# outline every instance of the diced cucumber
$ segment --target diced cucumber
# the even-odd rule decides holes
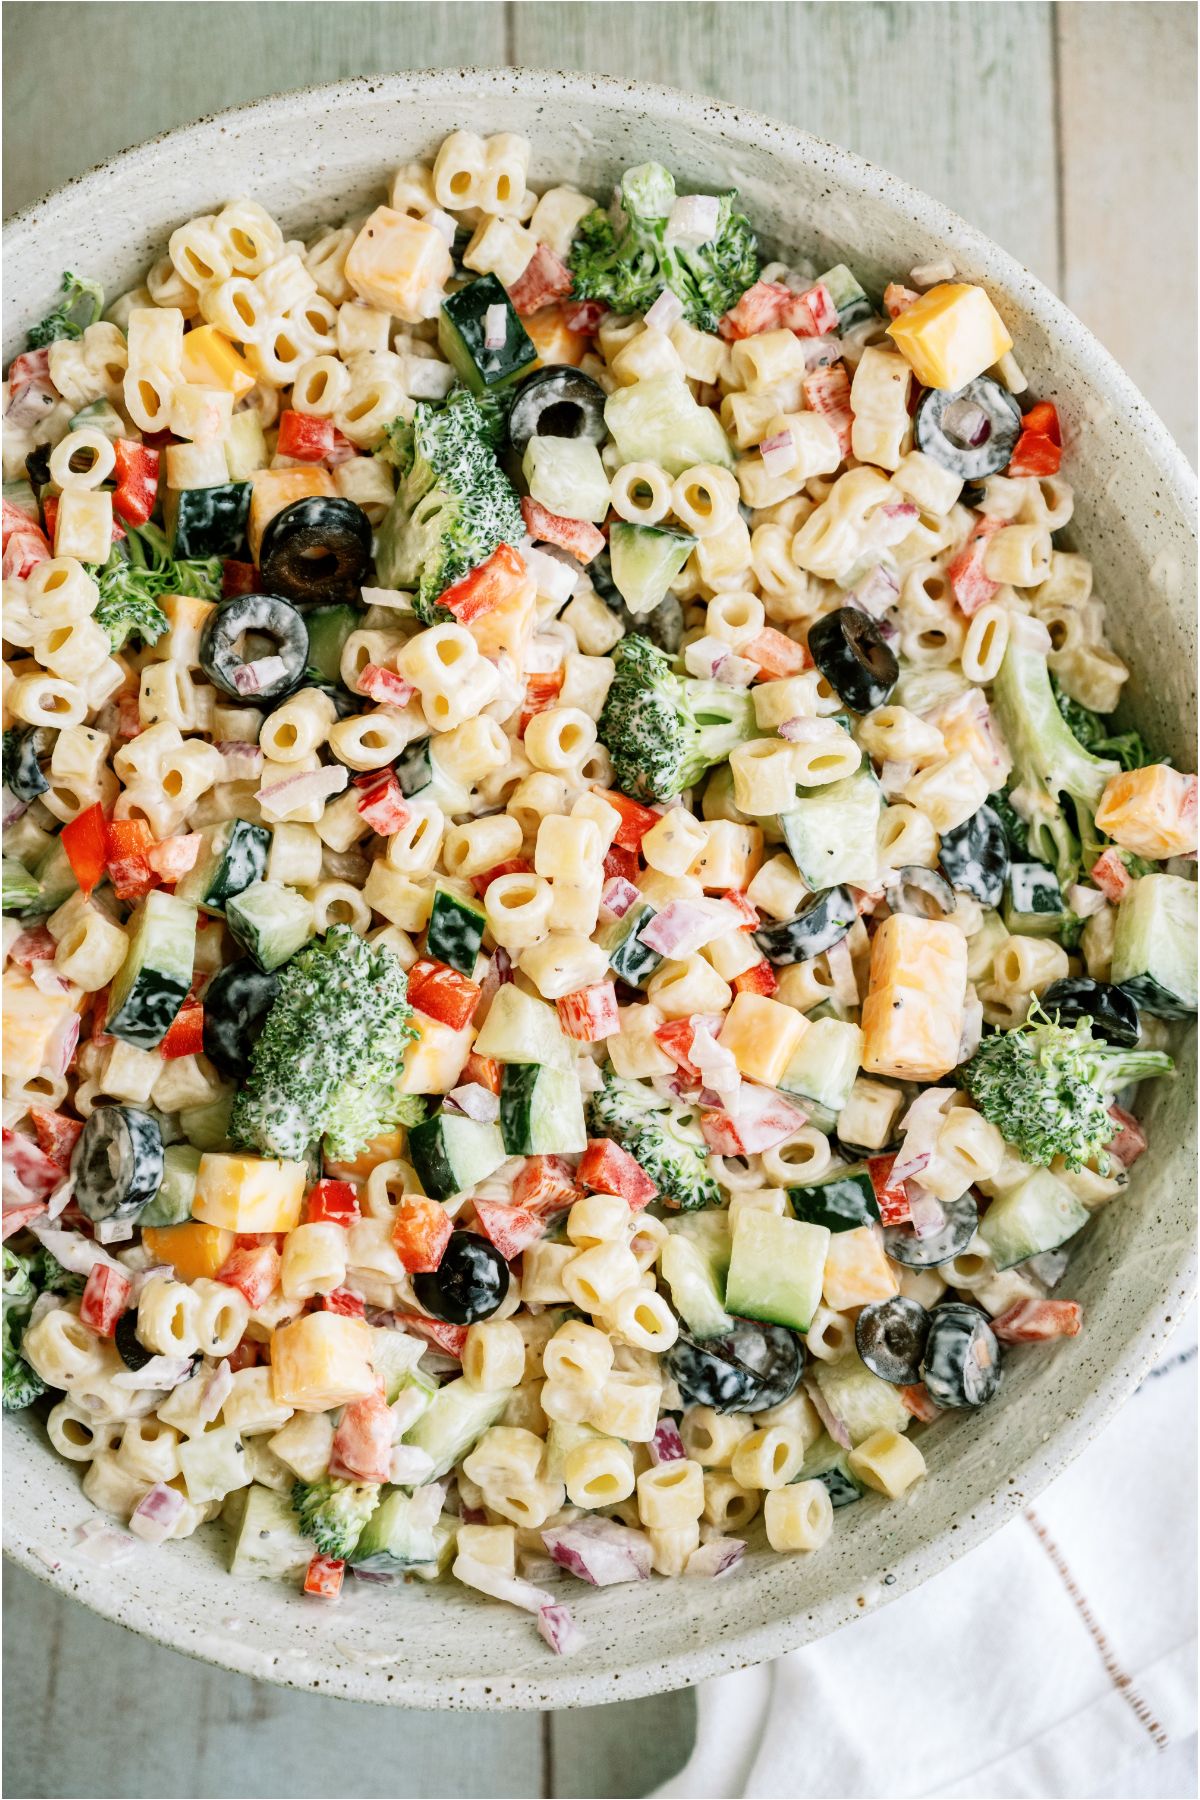
[[[393,766],[402,792],[407,797],[415,797],[429,787],[433,778],[431,755],[431,740],[424,737],[405,747]]]
[[[35,867],[37,882],[37,894],[26,910],[26,916],[40,917],[55,911],[77,891],[78,883],[60,838],[56,837]]]
[[[688,1215],[673,1222],[661,1251],[659,1269],[670,1290],[671,1303],[695,1338],[713,1336],[732,1329],[733,1320],[724,1307],[723,1298],[731,1251],[728,1213],[714,1210]]]
[[[844,264],[837,264],[820,277],[818,281],[826,287],[838,312],[839,329],[844,329],[871,316],[872,308],[868,297],[855,277]]]
[[[435,1553],[433,1559],[426,1563],[413,1565],[409,1572],[413,1578],[429,1581],[438,1581],[448,1572],[455,1557],[457,1545],[457,1527],[452,1520],[442,1517],[437,1520],[431,1529]]]
[[[347,637],[358,628],[362,615],[361,608],[345,604],[316,605],[305,613],[304,620],[309,636],[308,670],[310,677],[326,683],[340,683],[342,655]]]
[[[535,1064],[506,1064],[503,1069],[500,1100],[500,1128],[506,1155],[559,1154],[581,1153],[587,1145],[580,1085],[573,1071]]]
[[[160,889],[148,893],[136,918],[127,956],[111,987],[105,1030],[140,1049],[155,1049],[171,1026],[191,987],[197,926],[197,908]]]
[[[853,1503],[862,1497],[864,1488],[850,1469],[847,1452],[824,1431],[808,1450],[796,1481],[818,1479],[826,1488],[834,1509]]]
[[[288,1495],[255,1483],[231,1496],[224,1513],[232,1528],[229,1568],[233,1574],[280,1577],[307,1567],[313,1553],[313,1542],[302,1535]]]
[[[631,614],[639,616],[652,612],[665,598],[671,583],[681,571],[697,542],[693,535],[676,530],[619,521],[611,527],[609,542],[611,571],[614,582]]]
[[[248,480],[180,491],[168,490],[165,511],[174,557],[186,559],[236,555],[243,546],[253,484]]]
[[[98,430],[114,442],[128,435],[128,429],[115,409],[107,400],[101,399],[84,406],[68,421],[68,432],[90,428]]]
[[[903,1434],[910,1422],[910,1416],[895,1387],[879,1378],[868,1369],[854,1351],[834,1362],[818,1361],[813,1366],[816,1381],[823,1397],[836,1417],[844,1423],[853,1445],[857,1445],[877,1430],[890,1430]]]
[[[715,412],[696,401],[683,375],[664,373],[615,390],[605,403],[605,421],[623,464],[646,460],[657,464],[674,478],[699,464],[708,463],[732,469],[735,457]]]
[[[522,472],[533,500],[559,516],[599,523],[606,517],[609,508],[610,482],[596,445],[587,439],[534,434],[530,439],[522,460]]]
[[[374,1573],[397,1574],[437,1559],[432,1524],[423,1521],[419,1507],[415,1523],[413,1497],[403,1489],[387,1487],[362,1531],[351,1560],[354,1566]]]
[[[1189,1017],[1197,1012],[1197,885],[1179,876],[1155,873],[1137,880],[1119,903],[1112,959],[1112,981],[1123,988],[1141,1009],[1156,1016],[1171,1019]]]
[[[726,1284],[725,1305],[731,1313],[807,1331],[821,1298],[825,1257],[831,1234],[826,1227],[775,1215],[759,1208],[739,1212],[732,1232],[732,1249]]]
[[[537,359],[537,349],[512,305],[509,295],[495,274],[490,273],[475,279],[443,301],[438,318],[438,341],[440,349],[466,386],[478,395],[504,387],[533,366]],[[485,342],[489,309],[497,307],[503,308],[504,341],[496,348],[488,348]]]
[[[229,899],[264,877],[271,843],[271,832],[263,826],[234,818],[203,830],[204,843],[195,864],[175,885],[175,896],[215,914],[222,914]]]
[[[564,1069],[572,1069],[574,1061],[573,1046],[562,1031],[555,1009],[509,982],[497,991],[473,1048],[478,1056],[510,1064],[539,1064]]]
[[[481,903],[463,896],[439,884],[436,888],[427,929],[426,953],[469,977],[473,974],[487,924],[486,911]]]
[[[871,773],[860,769],[853,775],[820,788],[806,791],[779,820],[789,849],[802,877],[814,891],[845,883],[872,886],[878,874],[878,832],[883,803],[882,791]]]
[[[474,1390],[463,1378],[456,1378],[440,1388],[427,1411],[404,1435],[404,1442],[423,1449],[430,1457],[434,1465],[426,1479],[434,1481],[454,1467],[468,1452],[485,1430],[495,1423],[509,1401],[509,1391]]]
[[[1010,863],[1003,905],[1003,922],[1011,934],[1058,937],[1071,915],[1065,903],[1056,874],[1047,865],[1034,861]]]
[[[163,1176],[158,1191],[138,1215],[138,1227],[172,1225],[185,1222],[190,1218],[201,1153],[199,1149],[188,1143],[166,1145],[163,1151]]]
[[[39,885],[38,878],[13,857],[4,856],[2,866],[2,910],[6,913],[24,913],[30,910],[38,899]]]
[[[401,1391],[413,1386],[427,1393],[431,1399],[438,1389],[434,1378],[423,1373],[417,1366],[426,1346],[421,1340],[403,1331],[391,1327],[373,1326],[372,1331],[371,1362],[375,1373],[384,1383],[385,1397],[389,1405],[394,1403]]]
[[[231,932],[265,973],[282,965],[307,942],[312,932],[313,919],[311,902],[296,890],[276,882],[259,880],[227,900],[226,917]]]
[[[998,1269],[1003,1270],[1044,1251],[1052,1250],[1079,1231],[1091,1215],[1067,1186],[1047,1169],[1037,1169],[1016,1187],[992,1199],[977,1229]]]
[[[224,438],[226,464],[231,482],[238,483],[248,482],[256,472],[269,466],[270,458],[262,423],[257,412],[252,409],[234,411]]]
[[[861,1028],[854,1023],[827,1017],[811,1022],[778,1084],[781,1089],[809,1100],[817,1107],[834,1114],[840,1112],[847,1102],[861,1064],[864,1040]]]
[[[421,1123],[410,1127],[408,1135],[408,1157],[420,1180],[426,1196],[438,1200],[449,1199],[468,1191],[496,1170],[506,1159],[505,1144],[497,1125],[441,1110]]]
[[[873,1184],[864,1163],[838,1169],[823,1181],[787,1187],[788,1197],[797,1219],[827,1227],[830,1232],[848,1231],[879,1222],[880,1216]]]
[[[234,1094],[228,1094],[200,1106],[181,1110],[179,1116],[180,1126],[189,1144],[202,1153],[219,1150],[228,1147],[230,1122],[234,1101]]]
[[[656,917],[656,909],[645,901],[632,907],[622,918],[615,920],[598,934],[597,941],[607,954],[610,966],[616,975],[630,986],[643,987],[663,961],[662,954],[643,943],[640,933]]]

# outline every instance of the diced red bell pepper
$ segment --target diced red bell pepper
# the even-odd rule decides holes
[[[1000,585],[987,575],[984,568],[987,541],[1003,527],[1004,520],[989,516],[980,516],[963,548],[948,566],[946,571],[956,603],[964,616],[971,617],[993,598]]]
[[[507,1261],[511,1261],[546,1233],[546,1218],[517,1205],[478,1199],[472,1202],[480,1231]]]
[[[496,865],[493,868],[471,878],[477,894],[482,899],[493,881],[504,875],[512,873],[532,873],[532,863],[526,858],[514,858]]]
[[[500,1063],[494,1059],[483,1057],[471,1051],[464,1066],[462,1080],[467,1083],[475,1083],[498,1095],[501,1089],[502,1077],[502,1069]]]
[[[392,1239],[398,1258],[408,1273],[433,1272],[439,1267],[452,1233],[451,1217],[437,1201],[420,1196],[405,1196],[397,1208],[394,1216]]]
[[[618,791],[595,788],[591,790],[616,810],[621,817],[613,841],[622,848],[639,852],[642,840],[648,831],[658,824],[662,815],[658,812],[631,799]]]
[[[32,526],[25,531],[13,533],[4,544],[2,560],[2,574],[5,579],[26,579],[41,562],[49,560],[50,550],[40,530]]]
[[[39,1146],[48,1158],[63,1172],[69,1169],[73,1152],[83,1130],[83,1122],[59,1112],[30,1107],[30,1116]]]
[[[1042,402],[1034,404],[1022,418],[1023,429],[1049,438],[1055,444],[1061,446],[1062,442],[1061,429],[1056,407],[1053,402]]]
[[[656,1185],[635,1159],[613,1140],[605,1138],[589,1139],[577,1170],[577,1180],[591,1191],[618,1194],[625,1198],[632,1212],[641,1210],[658,1192]]]
[[[215,1280],[239,1290],[251,1308],[259,1307],[273,1294],[279,1284],[281,1261],[280,1253],[273,1242],[248,1245],[236,1244],[216,1274]]]
[[[362,1217],[356,1185],[349,1180],[321,1179],[307,1194],[305,1216],[308,1223],[330,1222],[345,1226],[356,1222]]]
[[[123,900],[141,899],[158,884],[158,877],[147,858],[156,841],[145,820],[113,820],[107,825],[107,866],[110,880],[117,897]]]
[[[383,1394],[378,1392],[353,1401],[344,1407],[332,1441],[329,1472],[334,1478],[383,1483],[390,1472],[391,1450],[395,1423]]]
[[[702,1110],[699,1121],[702,1134],[711,1153],[723,1156],[746,1156],[773,1147],[795,1132],[806,1118],[804,1112],[780,1095],[764,1088],[743,1084],[740,1097],[741,1110],[734,1114],[724,1108]]]
[[[778,328],[797,296],[780,283],[773,283],[760,280],[744,292],[734,307],[720,319],[718,329],[721,337],[727,341],[737,341]]]
[[[57,951],[57,943],[44,924],[23,930],[8,949],[8,960],[29,971],[37,962],[52,960]]]
[[[26,1229],[32,1220],[44,1214],[46,1210],[44,1202],[29,1202],[14,1206],[5,1206],[3,1213],[2,1230],[0,1234],[5,1242],[18,1232]],[[60,1223],[65,1223],[65,1214],[60,1217]]]
[[[319,463],[325,460],[333,450],[335,427],[332,419],[301,414],[289,408],[280,415],[278,426],[277,452],[300,461]]]
[[[199,1001],[184,1003],[158,1047],[165,1060],[175,1060],[183,1057],[202,1054],[204,1046],[204,1007]]]
[[[303,1584],[303,1592],[323,1599],[333,1600],[338,1598],[342,1588],[346,1565],[344,1561],[318,1554],[313,1556],[308,1565]]]
[[[1005,472],[1009,478],[1045,477],[1058,473],[1061,466],[1062,449],[1047,436],[1025,430],[1021,433]]]
[[[1076,1301],[1048,1299],[1021,1299],[992,1320],[992,1328],[999,1341],[1007,1343],[1033,1343],[1078,1335],[1082,1326],[1082,1308]]]
[[[606,881],[614,879],[622,879],[636,884],[639,871],[639,859],[637,853],[624,848],[615,842],[606,851],[603,861],[603,871]]]
[[[738,647],[737,654],[756,665],[761,676],[771,679],[785,678],[798,674],[811,665],[811,659],[804,647],[773,627],[766,627],[753,638]]]
[[[394,835],[408,822],[411,812],[394,771],[388,770],[369,787],[364,788],[357,803],[359,812],[372,830],[383,836]]]
[[[439,604],[451,612],[458,623],[465,626],[504,603],[527,578],[526,566],[519,553],[506,543],[502,543],[486,560],[457,582],[445,589],[439,597]]]
[[[774,994],[778,986],[778,980],[770,963],[765,958],[733,978],[732,985],[736,993],[747,992],[769,997]]]
[[[850,454],[853,415],[850,404],[850,378],[843,364],[839,363],[814,370],[805,376],[801,384],[806,406],[826,419],[834,431],[843,457]]]
[[[232,1373],[236,1373],[246,1368],[257,1366],[260,1360],[260,1353],[264,1346],[245,1335],[227,1358]]]
[[[867,1158],[867,1170],[873,1187],[881,1221],[885,1225],[911,1222],[911,1203],[905,1182],[893,1185],[890,1178],[897,1156],[893,1153]]]
[[[582,564],[588,564],[605,546],[604,534],[591,522],[554,513],[526,495],[521,501],[521,509],[529,535],[536,542],[550,543],[565,549]]]
[[[365,1318],[365,1302],[362,1296],[346,1288],[338,1288],[324,1295],[322,1302],[323,1309],[343,1316],[359,1318]]]
[[[583,1196],[583,1189],[570,1165],[561,1157],[553,1155],[532,1155],[527,1157],[514,1182],[512,1192],[514,1203],[519,1207],[543,1216],[566,1210]]]
[[[1090,875],[1097,888],[1114,904],[1118,903],[1132,885],[1132,877],[1119,849],[1111,847],[1104,851],[1091,868]]]
[[[119,437],[114,444],[115,459],[114,468],[115,486],[112,497],[113,511],[127,524],[137,528],[150,520],[155,505],[159,481],[160,452],[139,441]]]
[[[62,1169],[27,1135],[4,1126],[2,1133],[3,1196],[6,1207],[31,1205],[42,1206],[62,1181]]]
[[[597,1042],[617,1033],[620,1029],[615,984],[611,981],[603,981],[558,998],[556,1004],[558,1019],[565,1035],[579,1042]]]
[[[59,508],[59,499],[57,495],[44,494],[41,501],[44,535],[49,544],[53,545],[56,534],[57,520]]]
[[[222,597],[226,599],[259,592],[260,575],[256,566],[250,563],[229,559],[224,562],[222,577]]]
[[[602,301],[588,300],[579,303],[565,313],[564,322],[568,330],[574,333],[585,335],[594,334],[601,320],[610,310]]]
[[[760,917],[757,907],[749,899],[744,890],[732,889],[724,892],[720,897],[724,902],[738,911],[742,922],[739,929],[750,930],[759,929]]]
[[[1142,1155],[1147,1147],[1147,1138],[1138,1120],[1127,1111],[1114,1103],[1108,1110],[1109,1116],[1119,1129],[1105,1147],[1110,1156],[1127,1169]]]
[[[653,1036],[660,1047],[693,1082],[701,1079],[701,1072],[691,1059],[691,1052],[694,1039],[694,1020],[690,1017],[664,1021],[654,1028]]]
[[[81,1297],[79,1315],[81,1322],[98,1335],[104,1337],[114,1337],[119,1319],[128,1307],[132,1284],[127,1274],[110,1264],[95,1263],[89,1273]]]
[[[923,1382],[908,1386],[900,1386],[897,1390],[898,1396],[911,1417],[925,1423],[931,1423],[942,1415],[942,1409],[936,1405]]]
[[[181,879],[194,867],[203,846],[203,836],[199,831],[181,835],[174,835],[152,845],[146,852],[146,859],[150,868],[163,882],[173,884]]]
[[[82,894],[89,896],[105,875],[107,867],[108,847],[107,823],[101,803],[96,802],[63,827],[60,839]]]
[[[509,298],[519,316],[529,316],[544,307],[569,296],[573,287],[573,275],[565,263],[547,245],[539,244],[523,272],[509,288]]]
[[[921,297],[914,291],[900,284],[890,282],[885,289],[883,296],[884,306],[889,318],[895,320]]]
[[[37,349],[23,352],[13,359],[8,372],[8,386],[10,394],[15,393],[18,388],[30,382],[49,380],[49,345]]]
[[[397,1312],[395,1316],[398,1325],[411,1332],[421,1336],[448,1354],[461,1359],[467,1336],[467,1328],[419,1314]]]
[[[828,288],[821,281],[798,296],[789,295],[789,303],[782,308],[782,323],[799,337],[821,337],[837,331],[839,321],[838,312]]]
[[[359,692],[380,704],[402,708],[410,702],[416,690],[413,685],[395,671],[374,663],[367,663],[357,677],[357,687]]]
[[[409,972],[408,983],[409,1000],[417,1010],[456,1031],[464,1028],[470,1021],[480,1001],[482,988],[460,972],[436,960],[425,958],[417,962]]]
[[[564,670],[529,673],[526,678],[525,694],[519,722],[518,735],[523,738],[528,725],[534,716],[555,706],[560,696],[564,680]]]
[[[13,535],[31,532],[41,535],[36,519],[31,517],[13,502],[5,498],[0,501],[0,543],[6,546]]]

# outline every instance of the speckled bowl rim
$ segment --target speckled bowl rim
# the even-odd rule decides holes
[[[603,102],[615,111],[671,117],[699,127],[723,127],[732,144],[750,135],[822,166],[844,194],[884,199],[911,209],[922,230],[992,263],[1043,325],[1072,339],[1089,360],[1090,374],[1120,413],[1195,531],[1197,478],[1167,429],[1124,370],[1061,301],[1013,257],[932,196],[833,143],[750,110],[660,85],[576,72],[504,68],[440,69],[353,77],[290,91],[220,111],[126,149],[16,213],[5,224],[6,235],[37,229],[40,210],[76,188],[94,189],[98,202],[113,176],[132,181],[170,145],[176,152],[201,151],[212,132],[255,116],[280,122],[303,117],[314,102],[331,105],[364,93],[401,100],[419,86],[424,97],[452,97],[465,91],[540,100],[548,94]],[[182,1644],[154,1608],[132,1600],[109,1571],[78,1564],[51,1570],[27,1535],[5,1533],[4,1553],[39,1581],[74,1597],[103,1617],[173,1650],[279,1685],[407,1708],[512,1710],[586,1706],[676,1689],[765,1660],[819,1638],[860,1616],[864,1598],[843,1591],[782,1621],[769,1620],[717,1645],[688,1646],[673,1656],[585,1676],[573,1674],[570,1659],[551,1659],[534,1679],[423,1677],[409,1666],[395,1689],[383,1683],[380,1670],[329,1661],[328,1679],[314,1684],[309,1667],[297,1672],[276,1656],[265,1667],[263,1653],[222,1626],[201,1627]],[[892,1601],[938,1573],[1007,1522],[1073,1461],[1138,1387],[1196,1294],[1195,1233],[1188,1256],[1090,1401],[1006,1473],[1005,1484],[948,1529],[888,1563],[888,1586],[870,1605]]]

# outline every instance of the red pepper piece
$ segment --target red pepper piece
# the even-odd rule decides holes
[[[83,1122],[62,1113],[31,1107],[30,1116],[38,1143],[43,1152],[62,1170],[69,1170],[72,1154],[83,1129]]]
[[[520,1206],[478,1199],[472,1203],[481,1232],[507,1261],[511,1261],[546,1233],[546,1219]]]
[[[896,1158],[894,1154],[867,1158],[867,1167],[879,1209],[881,1222],[885,1225],[911,1222],[911,1205],[905,1182],[893,1186],[890,1179]]]
[[[343,1180],[324,1179],[317,1182],[309,1192],[306,1201],[306,1223],[330,1222],[349,1227],[361,1217],[357,1188],[353,1182]]]
[[[452,1221],[444,1209],[437,1201],[420,1196],[404,1196],[395,1212],[392,1233],[392,1239],[398,1258],[408,1273],[431,1272],[438,1268],[452,1233]]]
[[[573,277],[569,268],[548,246],[539,244],[522,274],[509,288],[509,297],[516,312],[521,316],[528,316],[553,303],[568,296],[573,289]]]
[[[317,1554],[313,1556],[306,1571],[303,1587],[304,1593],[329,1600],[337,1599],[340,1594],[344,1579],[345,1561]]]
[[[468,1024],[479,1003],[482,988],[458,971],[432,959],[421,959],[409,972],[408,994],[411,1004],[421,1013],[459,1031]]]
[[[115,441],[114,475],[116,483],[112,498],[114,512],[128,525],[136,527],[147,523],[153,511],[158,491],[160,452],[138,441],[121,438]]]
[[[114,1337],[119,1319],[127,1308],[132,1285],[128,1276],[111,1264],[95,1263],[90,1271],[81,1297],[79,1315],[81,1322],[102,1337]]]
[[[300,461],[319,463],[325,460],[333,450],[335,429],[332,419],[303,415],[291,409],[281,413],[278,426],[277,452]]]
[[[992,1320],[992,1328],[999,1341],[1007,1343],[1033,1343],[1077,1335],[1082,1328],[1082,1309],[1077,1301],[1048,1299],[1021,1299]]]
[[[278,1287],[281,1267],[281,1256],[273,1241],[248,1245],[237,1244],[216,1274],[216,1280],[237,1289],[252,1308],[262,1305]]]
[[[450,611],[458,623],[465,626],[504,603],[527,578],[526,566],[522,558],[510,545],[502,543],[485,561],[460,580],[443,591],[438,603]]]
[[[643,837],[659,822],[662,814],[631,799],[618,791],[595,788],[591,790],[616,810],[620,816],[620,822],[614,835],[614,842],[623,849],[639,851]]]
[[[775,992],[778,986],[778,979],[769,961],[763,959],[732,979],[732,985],[736,992],[748,992],[769,997]]]
[[[633,1212],[640,1210],[658,1193],[655,1184],[632,1156],[610,1138],[590,1139],[578,1166],[577,1177],[580,1183],[593,1191],[623,1195]]]
[[[96,801],[62,829],[61,842],[82,893],[88,897],[106,874],[108,843],[107,824],[102,806]]]
[[[558,1018],[565,1035],[578,1042],[598,1042],[616,1033],[620,1030],[615,984],[611,981],[603,981],[561,997],[555,1002]]]
[[[129,901],[144,898],[158,883],[158,877],[148,860],[148,854],[157,844],[145,820],[111,820],[107,827],[107,864],[110,881],[118,898]]]
[[[521,508],[529,535],[536,542],[550,543],[565,549],[582,564],[588,564],[605,546],[605,536],[592,522],[556,514],[529,497],[522,497]]]

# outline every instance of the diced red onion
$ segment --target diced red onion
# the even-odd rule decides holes
[[[688,1557],[683,1570],[685,1576],[715,1579],[727,1573],[741,1561],[747,1548],[743,1541],[730,1538],[714,1537],[698,1546]]]
[[[580,1649],[587,1641],[585,1635],[568,1606],[548,1600],[538,1608],[537,1630],[555,1654],[568,1655]]]
[[[1027,1272],[1048,1289],[1053,1289],[1061,1279],[1070,1261],[1070,1251],[1062,1248],[1039,1253],[1029,1258],[1019,1266],[1022,1272]]]
[[[650,1077],[651,1085],[659,1097],[671,1103],[684,1100],[692,1090],[682,1072],[677,1069],[670,1074],[656,1073]],[[711,1104],[721,1104],[720,1096],[714,1095]]]
[[[145,1495],[134,1510],[129,1522],[130,1532],[145,1542],[159,1544],[169,1537],[186,1504],[183,1494],[160,1481]]]
[[[679,961],[740,926],[740,915],[726,903],[718,900],[672,900],[641,929],[640,939],[651,948]]]
[[[152,1356],[140,1369],[122,1369],[111,1376],[112,1385],[133,1390],[152,1389],[172,1390],[191,1376],[193,1367],[190,1357]]]
[[[73,984],[61,975],[48,958],[40,958],[32,963],[29,972],[33,985],[44,995],[52,997],[71,992]]]
[[[19,799],[14,795],[6,783],[3,788],[2,825],[6,828],[21,818],[28,809],[28,802]]]
[[[97,1241],[105,1245],[116,1243],[127,1242],[133,1238],[134,1230],[134,1223],[132,1219],[113,1216],[99,1221],[95,1227]]]
[[[427,1479],[434,1467],[433,1459],[418,1446],[401,1444],[392,1449],[388,1479],[392,1484],[404,1486],[416,1486]]]
[[[500,1106],[499,1097],[480,1083],[470,1082],[455,1088],[448,1094],[447,1099],[454,1102],[460,1111],[473,1120],[484,1122],[494,1122],[498,1119]]]
[[[26,430],[44,420],[58,402],[57,391],[48,380],[34,380],[23,384],[14,390],[4,409],[4,419],[14,430]]]
[[[906,1187],[910,1203],[910,1217],[913,1230],[918,1239],[936,1236],[944,1227],[946,1222],[945,1213],[939,1200],[916,1180],[909,1178]]]
[[[97,1263],[105,1264],[125,1275],[125,1271],[117,1261],[107,1253],[101,1245],[74,1231],[56,1229],[39,1220],[32,1223],[30,1228],[41,1243],[68,1272],[86,1276]]]
[[[958,1061],[960,1065],[974,1055],[982,1040],[983,1014],[982,1002],[973,987],[969,987],[964,1005],[963,1022],[959,1044]]]
[[[601,908],[616,918],[622,918],[640,898],[639,889],[625,877],[611,877],[606,883],[602,891],[600,904]]]
[[[654,1434],[647,1447],[652,1461],[656,1465],[677,1460],[686,1460],[687,1454],[678,1427],[673,1419],[666,1417],[659,1419]]]
[[[208,1424],[215,1420],[226,1400],[232,1392],[234,1387],[233,1372],[227,1359],[223,1359],[207,1375],[203,1392],[197,1407],[197,1419],[202,1424]]]
[[[222,766],[218,780],[222,783],[240,780],[248,780],[261,776],[264,760],[264,752],[258,744],[234,740],[220,742],[215,746],[222,758]]]
[[[684,651],[684,662],[686,671],[698,679],[709,679],[714,678],[720,666],[732,653],[730,646],[726,641],[713,635],[706,635],[688,644]]]
[[[643,1534],[609,1519],[591,1518],[563,1526],[544,1529],[540,1535],[552,1559],[573,1574],[595,1586],[605,1586],[626,1581],[647,1579],[651,1571],[651,1551],[649,1542]]]
[[[100,1566],[111,1566],[128,1560],[138,1549],[137,1540],[128,1533],[105,1521],[98,1519],[90,1519],[79,1526],[75,1534],[75,1541],[82,1555]]]
[[[881,764],[879,771],[880,786],[885,796],[890,800],[902,794],[915,773],[916,766],[914,762],[888,759]]]
[[[554,1596],[519,1577],[508,1575],[493,1565],[485,1563],[463,1552],[459,1552],[452,1566],[452,1572],[459,1581],[489,1596],[536,1614],[544,1608],[555,1606]]]
[[[833,335],[805,338],[799,340],[803,353],[806,373],[824,367],[831,366],[841,359],[844,353],[844,346],[841,339]]]
[[[683,318],[683,305],[679,298],[667,285],[661,291],[644,316],[646,326],[666,334]]]
[[[552,553],[550,549],[534,545],[533,539],[524,539],[520,546],[520,552],[530,572],[534,577],[539,594],[562,605],[578,590],[583,572],[577,560],[573,559],[569,562]]]
[[[793,434],[790,429],[784,429],[763,440],[760,446],[760,453],[763,464],[769,474],[773,476],[786,476],[794,467],[796,452]]]
[[[815,1377],[805,1377],[803,1385],[826,1431],[842,1448],[849,1450],[852,1446],[849,1433],[845,1424],[829,1405]]]
[[[497,350],[504,347],[507,334],[507,309],[501,302],[487,307],[484,317],[484,348],[491,350]]]
[[[928,1165],[944,1121],[945,1111],[954,1096],[955,1089],[946,1086],[923,1089],[913,1101],[900,1122],[901,1144],[889,1179],[897,1185],[918,1174]]]
[[[834,719],[827,717],[809,717],[798,715],[784,721],[777,727],[778,735],[789,743],[808,744],[840,740],[844,734],[842,728]]]
[[[944,282],[953,282],[956,278],[956,270],[954,264],[946,259],[927,264],[915,266],[910,272],[909,278],[914,288],[923,290]]]
[[[152,1263],[145,1268],[129,1271],[130,1286],[129,1301],[130,1306],[136,1305],[146,1284],[151,1280],[158,1277],[173,1278],[173,1269],[171,1265],[159,1263]]]
[[[692,1041],[688,1054],[689,1059],[700,1072],[705,1087],[719,1096],[719,1103],[732,1114],[741,1111],[742,1085],[741,1074],[732,1052],[718,1042],[711,1023],[698,1019],[694,1023]]]
[[[878,563],[855,586],[854,597],[860,607],[872,617],[878,619],[897,602],[899,591],[899,584],[895,574],[886,564]]]
[[[332,764],[313,771],[300,772],[257,792],[260,805],[277,813],[283,804],[289,812],[316,799],[323,801],[345,789],[349,780],[349,770],[343,764]]]
[[[45,1061],[54,1073],[61,1077],[67,1073],[75,1053],[80,1033],[80,1018],[78,1013],[68,1010],[61,1016],[52,1033],[46,1050]]]
[[[473,1507],[462,1505],[459,1515],[464,1524],[473,1525],[485,1525],[488,1521],[487,1509],[483,1507]]]
[[[720,684],[729,688],[743,690],[749,688],[758,675],[759,671],[758,666],[749,660],[731,652],[724,657],[713,671],[713,678]]]
[[[36,1298],[28,1316],[25,1329],[30,1330],[49,1312],[57,1310],[60,1306],[62,1297],[50,1290],[43,1290]]]
[[[671,246],[698,248],[716,236],[720,213],[720,203],[718,197],[711,195],[689,195],[679,197],[674,201],[669,215],[665,233],[665,242]]]
[[[273,655],[236,666],[233,672],[233,683],[240,695],[249,696],[257,694],[286,676],[288,667],[280,656]]]

